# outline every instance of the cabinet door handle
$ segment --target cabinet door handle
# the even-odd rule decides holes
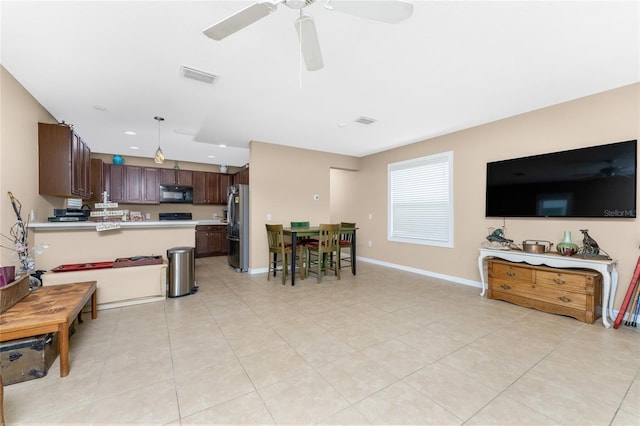
[[[562,297],[559,297],[559,301],[560,300],[563,302],[568,303],[572,301],[569,297],[564,296],[560,296]]]
[[[565,284],[566,281],[563,279],[559,278],[555,278],[554,281],[556,284],[561,285]]]
[[[514,277],[516,274],[515,272],[511,271],[507,271],[506,274],[507,275],[510,277]]]
[[[505,290],[510,290],[511,288],[510,286],[506,284],[502,284],[500,287]]]

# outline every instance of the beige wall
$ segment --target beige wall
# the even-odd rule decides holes
[[[60,206],[60,201],[53,197],[43,197],[38,194],[38,169],[37,122],[56,123],[55,119],[22,87],[4,67],[0,66],[0,235],[0,246],[13,246],[12,241],[4,237],[10,237],[11,228],[17,221],[7,193],[10,190],[22,205],[21,213],[23,220],[27,220],[32,209],[39,216],[51,211],[54,206]],[[0,247],[0,264],[5,265],[15,265],[12,261],[13,251]],[[33,236],[29,235],[30,245],[33,244]]]
[[[312,224],[329,223],[331,219],[330,203],[331,193],[330,177],[332,168],[355,170],[359,169],[359,158],[289,147],[254,141],[250,145],[250,205],[251,217],[250,232],[251,236],[250,255],[250,269],[254,271],[266,270],[268,263],[268,253],[265,227],[265,223],[287,224],[293,221],[308,221]],[[320,197],[317,201],[313,199],[316,194]],[[271,220],[267,220],[267,215],[271,215]]]
[[[360,230],[358,234],[358,255],[374,260],[423,270],[451,277],[460,281],[478,282],[480,277],[477,268],[478,247],[488,234],[490,226],[496,228],[503,225],[503,219],[485,219],[484,208],[486,163],[490,161],[635,139],[640,135],[640,85],[636,84],[443,136],[362,158],[356,193],[355,214]],[[386,240],[387,200],[387,163],[423,156],[452,150],[454,154],[454,249],[440,248],[390,242]],[[571,230],[574,242],[581,244],[582,235],[578,230],[586,228],[603,249],[619,261],[620,282],[615,306],[619,306],[629,283],[639,255],[638,219],[506,219],[506,235],[518,243],[528,239],[548,240],[556,244],[562,240],[564,230]],[[373,216],[372,220],[367,219],[370,212]]]

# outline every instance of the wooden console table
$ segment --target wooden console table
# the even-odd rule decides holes
[[[609,317],[609,313],[613,311],[613,304],[618,281],[618,274],[615,268],[616,260],[592,259],[548,253],[546,254],[536,254],[513,250],[501,250],[481,248],[478,260],[478,265],[481,278],[482,288],[481,296],[485,295],[487,287],[485,265],[484,259],[490,257],[497,258],[513,262],[523,262],[532,265],[545,265],[550,267],[563,268],[580,268],[594,270],[602,274],[603,279],[602,316],[603,327],[610,328],[613,317]]]
[[[58,332],[60,363],[60,376],[65,378],[69,373],[69,327],[71,323],[80,313],[85,304],[91,299],[91,311],[92,319],[97,319],[96,281],[85,282],[43,287],[38,288],[30,293],[23,299],[0,315],[0,342],[39,335],[52,332]]]

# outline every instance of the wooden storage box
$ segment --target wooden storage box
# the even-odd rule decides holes
[[[148,265],[163,264],[163,257],[158,255],[159,256],[137,256],[129,258],[117,258],[113,264],[113,268],[124,267],[141,266]]]
[[[488,298],[502,300],[547,312],[573,317],[581,321],[593,324],[602,314],[602,277],[600,273],[591,270],[577,269],[564,269],[524,264],[492,259],[488,263]]]
[[[11,283],[5,286],[0,288],[0,313],[4,312],[21,300],[29,294],[29,275],[25,275],[15,280]]]
[[[9,341],[0,343],[0,373],[2,376],[2,381],[4,385],[9,385],[34,379],[44,377],[47,373],[50,367],[58,356],[58,333],[51,333],[43,335]]]

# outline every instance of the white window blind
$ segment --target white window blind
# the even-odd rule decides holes
[[[388,165],[388,204],[389,208],[388,239],[394,241],[436,246],[453,247],[453,216],[452,175],[453,151],[391,164]]]

